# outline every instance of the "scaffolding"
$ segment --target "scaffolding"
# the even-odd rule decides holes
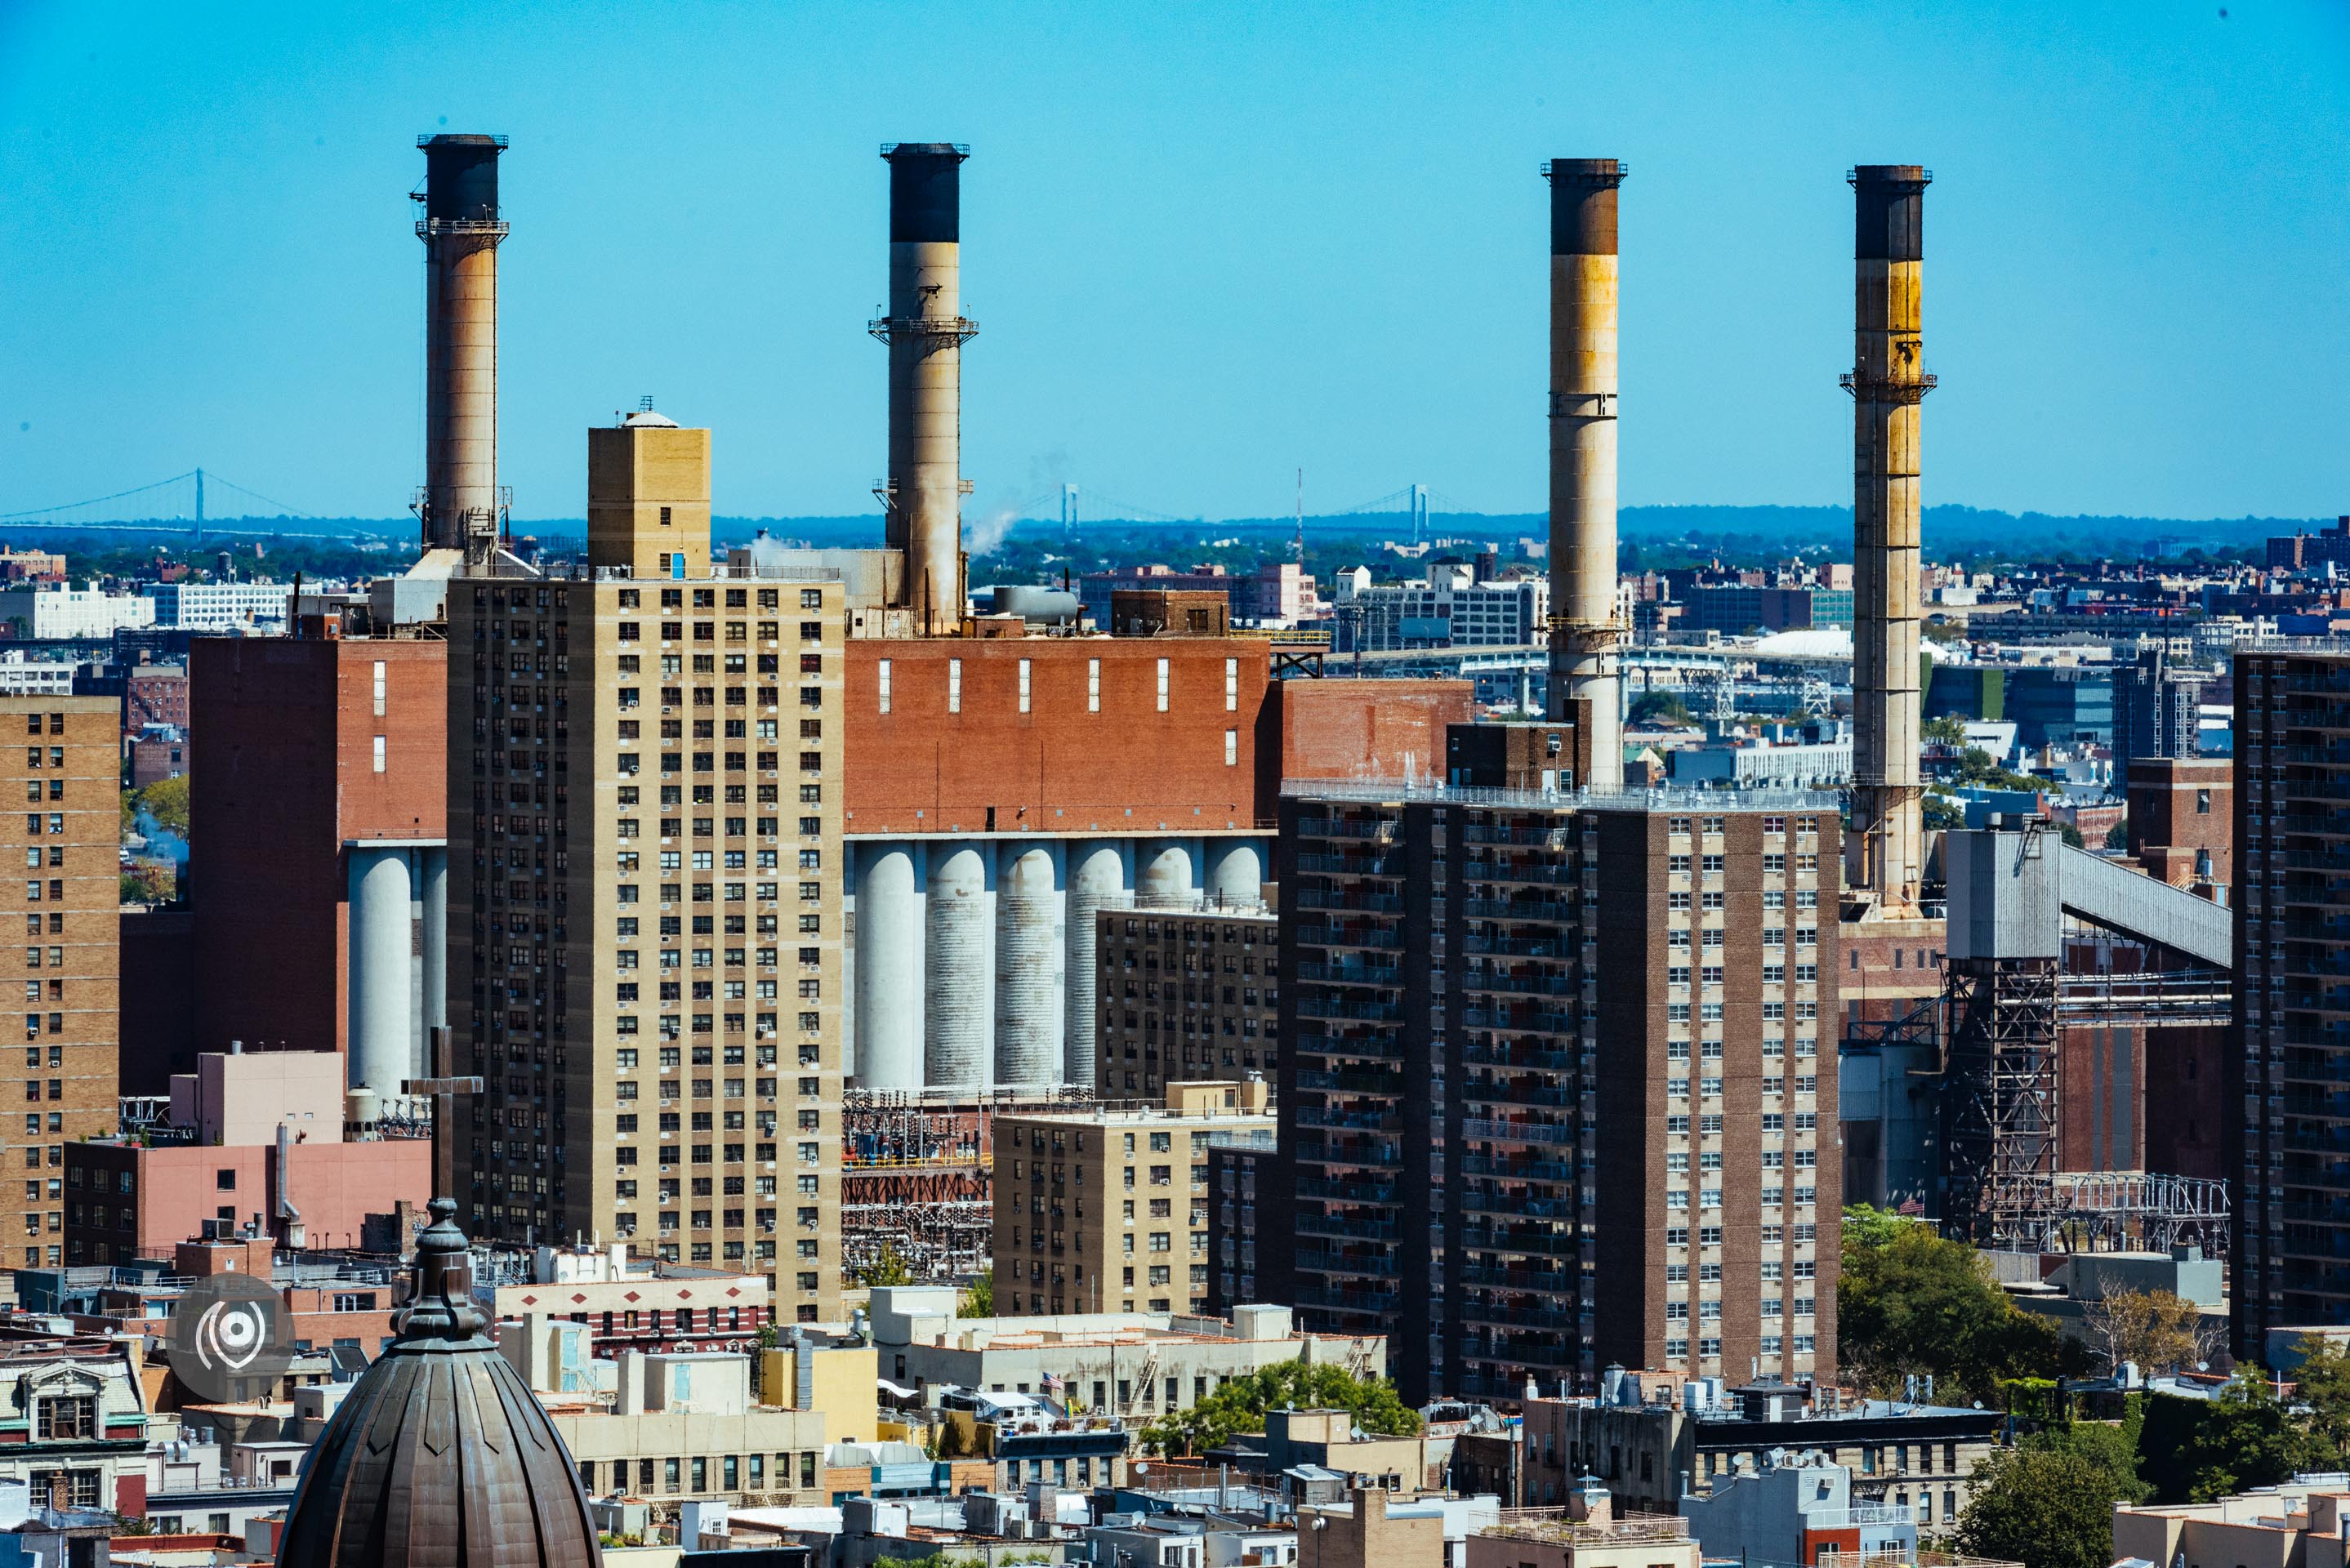
[[[1947,1042],[1941,1102],[1942,1142],[1948,1175],[1940,1210],[1947,1231],[1981,1245],[2006,1245],[1993,1231],[2005,1195],[2054,1176],[2057,1158],[2057,1022],[2059,990],[2057,960],[2043,957],[1953,959],[1946,969],[1943,1039]]]
[[[915,1283],[947,1284],[964,1282],[989,1266],[993,1238],[993,1146],[997,1116],[1075,1108],[1091,1104],[1092,1093],[1083,1088],[1024,1086],[983,1092],[847,1090],[843,1107],[842,1263],[846,1282],[861,1283],[866,1272],[888,1257],[901,1262]]]

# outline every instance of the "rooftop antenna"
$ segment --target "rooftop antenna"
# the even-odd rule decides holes
[[[1295,562],[1302,567],[1304,553],[1303,512],[1303,471],[1301,466],[1297,471],[1296,486],[1295,522],[1293,552]]]
[[[649,412],[654,410],[654,400],[652,394],[644,394],[639,398],[639,410]]]

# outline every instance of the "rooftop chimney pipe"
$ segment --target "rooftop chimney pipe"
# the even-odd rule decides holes
[[[496,541],[502,498],[497,481],[497,248],[508,233],[499,204],[497,159],[508,144],[505,136],[441,134],[418,138],[428,162],[417,234],[427,248],[426,483],[418,504],[425,547],[463,549],[472,561],[486,560]]]
[[[1617,616],[1618,188],[1628,171],[1618,159],[1556,160],[1543,167],[1552,189],[1550,454],[1550,629],[1548,718],[1580,720],[1589,733],[1589,777],[1577,783],[1606,791],[1622,788],[1621,702],[1618,649],[1623,631]]]
[[[1854,832],[1846,838],[1846,886],[1885,915],[1908,914],[1918,905],[1924,859],[1920,773],[1920,403],[1936,380],[1922,371],[1922,201],[1931,173],[1918,166],[1859,166],[1846,175],[1856,192],[1856,369],[1841,379],[1855,400]]]
[[[886,545],[905,554],[899,602],[927,636],[958,628],[965,601],[959,500],[972,489],[960,476],[960,349],[978,328],[959,313],[959,178],[970,149],[958,143],[885,144],[880,154],[890,165],[889,295],[887,316],[869,324],[869,330],[889,348],[888,478],[878,493],[887,512]]]

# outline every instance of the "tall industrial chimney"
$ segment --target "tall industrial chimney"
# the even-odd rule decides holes
[[[891,170],[889,314],[868,327],[889,349],[888,478],[879,494],[887,511],[887,545],[904,554],[899,602],[925,635],[951,631],[960,624],[964,600],[959,500],[972,489],[960,476],[960,349],[977,326],[961,316],[959,298],[959,176],[968,146],[941,143],[897,143],[880,150]]]
[[[1856,400],[1854,444],[1856,538],[1854,669],[1855,754],[1854,830],[1846,838],[1846,887],[1889,915],[1916,909],[1924,864],[1919,749],[1920,402],[1936,381],[1922,371],[1921,309],[1922,200],[1931,174],[1918,166],[1860,166],[1847,175],[1856,193],[1856,369],[1841,379]]]
[[[501,502],[497,475],[497,248],[508,233],[499,207],[497,159],[508,143],[504,135],[440,134],[418,138],[428,161],[421,217],[415,227],[427,254],[426,483],[418,507],[425,547],[463,549],[471,560],[485,560],[496,545]]]
[[[1627,171],[1618,159],[1555,160],[1543,169],[1552,186],[1550,459],[1550,554],[1551,590],[1548,717],[1578,720],[1589,735],[1590,776],[1577,783],[1604,791],[1622,788],[1621,701],[1618,648],[1623,635],[1617,613],[1617,481],[1618,189]]]

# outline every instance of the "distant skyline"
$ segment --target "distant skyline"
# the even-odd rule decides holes
[[[970,524],[1073,481],[1088,493],[1179,516],[1284,514],[1303,466],[1308,513],[1327,513],[1419,482],[1476,511],[1532,514],[1545,505],[1546,158],[1624,157],[1622,501],[1634,504],[1832,504],[1849,501],[1850,163],[1920,161],[1935,171],[1926,224],[1926,501],[2012,511],[2162,517],[2324,517],[2350,509],[2350,6],[2318,5],[1243,7],[639,6],[104,8],[0,0],[1,513],[78,500],[204,465],[314,515],[395,516],[421,476],[421,248],[410,231],[419,132],[505,132],[501,462],[520,520],[582,515],[586,427],[650,393],[671,418],[713,426],[717,510],[729,516],[857,514],[883,467],[884,353],[863,331],[885,282],[886,140],[969,141],[964,185],[965,428]]]

